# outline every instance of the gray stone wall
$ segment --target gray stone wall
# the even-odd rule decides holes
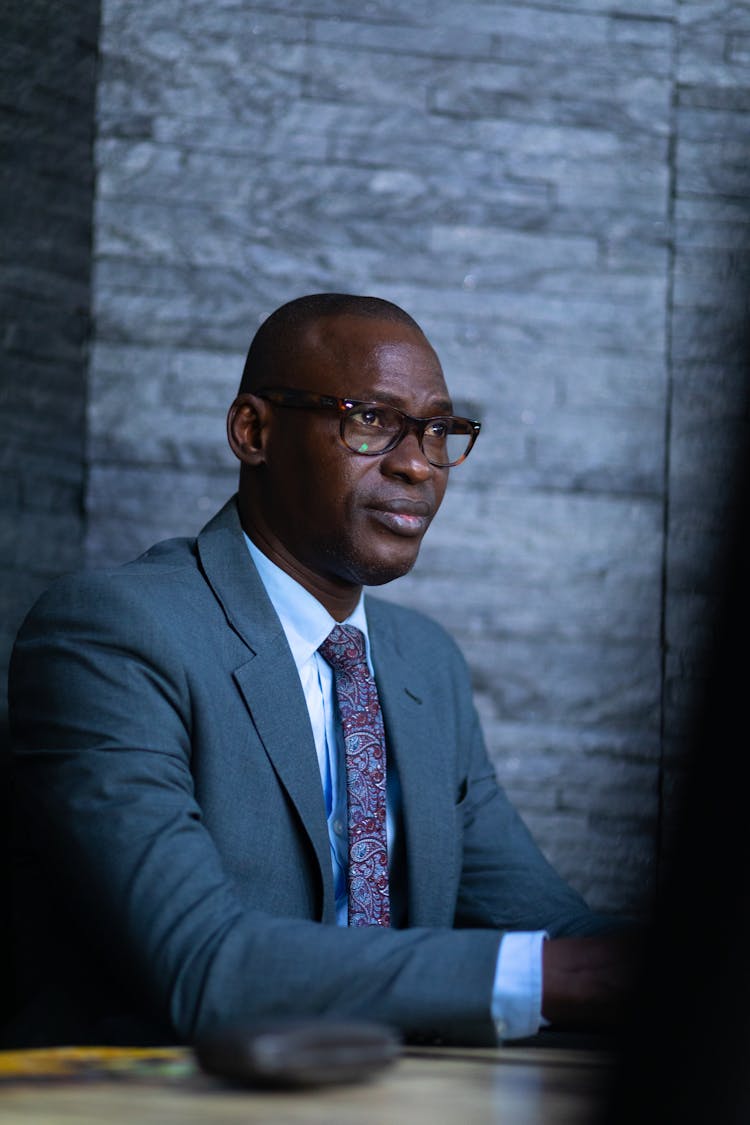
[[[56,574],[83,564],[86,347],[89,328],[95,78],[99,1],[30,0],[5,7],[0,22],[0,131],[3,147],[0,205],[3,217],[0,258],[0,663],[0,725],[4,730],[7,714],[5,685],[9,653],[15,633],[30,604]]]
[[[685,738],[708,653],[719,555],[730,510],[733,451],[746,438],[747,110],[750,97],[750,9],[716,0],[536,0],[524,3],[374,0],[356,6],[337,0],[104,1],[99,86],[92,345],[88,390],[87,558],[91,565],[128,558],[160,536],[194,533],[235,487],[236,470],[225,447],[224,421],[250,338],[261,319],[282,301],[317,289],[367,292],[394,299],[419,319],[440,354],[458,407],[482,418],[485,427],[474,454],[458,471],[414,573],[381,592],[443,619],[468,654],[489,745],[498,773],[552,861],[598,907],[627,912],[646,908],[668,845],[665,836],[680,787]]]

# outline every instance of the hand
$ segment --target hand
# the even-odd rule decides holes
[[[630,1001],[640,966],[642,939],[640,934],[619,932],[597,936],[557,938],[545,941],[542,948],[542,1015],[555,1026],[577,1028],[611,1027],[621,1022]]]

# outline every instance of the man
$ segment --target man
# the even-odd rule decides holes
[[[374,298],[321,293],[282,305],[260,328],[250,348],[238,396],[228,412],[228,441],[241,463],[239,492],[196,538],[159,544],[133,563],[109,572],[62,579],[38,603],[20,632],[11,668],[11,701],[18,788],[20,1014],[15,1034],[20,1041],[192,1041],[221,1024],[292,1014],[372,1018],[392,1025],[410,1037],[481,1043],[535,1032],[541,1022],[584,1024],[609,1018],[624,989],[620,938],[598,935],[608,928],[548,866],[502,792],[485,754],[464,661],[443,630],[420,615],[361,594],[408,571],[443,497],[451,468],[471,449],[479,424],[455,418],[438,359],[416,322],[398,307]],[[362,645],[363,659],[348,687],[367,703],[352,711],[327,642],[328,634]],[[348,788],[351,748],[368,744],[373,758]],[[378,806],[346,826],[360,784]],[[348,850],[364,823],[374,868]],[[366,711],[376,734],[355,725]]]

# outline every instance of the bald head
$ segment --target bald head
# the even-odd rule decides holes
[[[251,342],[242,376],[239,393],[252,393],[261,387],[284,384],[298,365],[313,328],[324,330],[323,321],[343,315],[368,319],[393,322],[408,326],[423,335],[421,328],[411,316],[394,303],[377,297],[335,293],[319,293],[300,297],[281,306],[262,323]]]

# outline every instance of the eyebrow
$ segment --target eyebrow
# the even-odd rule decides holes
[[[372,397],[368,400],[359,400],[362,401],[381,402],[386,405],[392,405],[398,409],[405,410],[403,399],[396,395],[384,392],[382,393],[374,393]],[[430,415],[423,415],[423,417],[443,416],[453,414],[453,405],[450,399],[439,399],[431,409]],[[356,396],[348,396],[353,398]]]

